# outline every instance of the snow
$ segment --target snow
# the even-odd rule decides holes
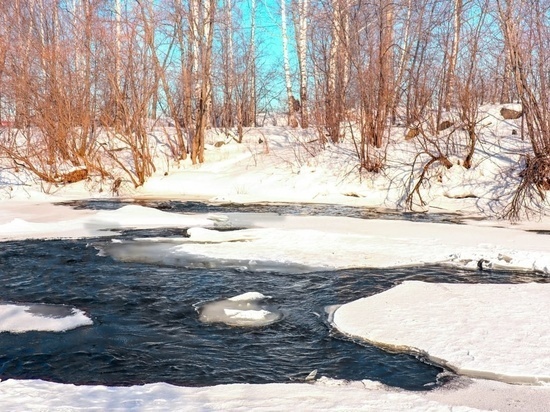
[[[241,321],[250,320],[254,322],[263,321],[273,313],[266,310],[246,310],[228,309],[224,309],[224,313],[230,318],[234,320]]]
[[[393,391],[375,383],[367,381],[349,383],[345,382],[328,380],[310,384],[282,384],[254,385],[240,384],[198,388],[177,387],[162,383],[128,387],[112,388],[101,386],[80,386],[49,383],[42,381],[19,381],[9,380],[0,383],[0,404],[7,410],[42,411],[46,410],[57,411],[140,411],[171,412],[176,410],[195,411],[270,411],[293,410],[307,411],[330,410],[347,410],[391,412],[405,411],[432,412],[448,411],[455,412],[477,411],[481,409],[466,407],[451,407],[434,400],[427,400],[420,394]]]
[[[550,306],[550,284],[452,284],[406,281],[390,290],[343,305],[333,313],[333,323],[342,333],[366,340],[382,347],[419,354],[462,375],[481,378],[494,379],[517,384],[538,384],[550,382],[550,333],[533,325],[546,325]]]
[[[187,227],[191,225],[198,225],[209,226],[214,224],[215,216],[211,219],[206,215],[189,216],[172,214],[154,209],[133,205],[128,205],[113,211],[86,212],[78,211],[74,212],[66,207],[58,206],[58,215],[73,215],[80,216],[71,219],[67,219],[48,221],[32,221],[15,217],[9,220],[9,215],[15,213],[14,210],[8,210],[0,220],[0,239],[49,238],[93,237],[111,234],[118,229],[168,227]],[[36,213],[41,214],[42,205],[35,205]],[[25,214],[28,214],[28,210],[32,205],[24,206]]]
[[[7,304],[0,304],[0,332],[22,333],[32,331],[38,331],[61,332],[79,327],[93,324],[92,320],[83,312],[78,309],[60,305],[28,304],[30,305],[9,303]]]
[[[537,218],[513,223],[499,219],[517,184],[522,156],[529,151],[528,142],[511,134],[520,121],[502,121],[498,106],[481,108],[481,132],[472,169],[464,169],[459,158],[452,158],[452,169],[434,167],[422,192],[425,206],[414,200],[415,210],[456,213],[463,224],[450,224],[312,216],[286,216],[238,213],[216,214],[174,214],[132,204],[112,211],[76,210],[53,202],[94,197],[111,198],[97,177],[66,186],[44,185],[22,172],[17,175],[7,163],[0,171],[0,239],[100,237],[128,228],[176,227],[182,230],[181,238],[134,239],[122,242],[94,241],[95,247],[116,259],[192,267],[221,266],[254,271],[280,271],[307,277],[309,271],[359,267],[390,267],[431,263],[446,264],[476,270],[480,262],[484,268],[536,271],[542,276],[550,275],[550,243],[544,231],[550,231],[549,201],[539,201]],[[443,285],[408,282],[383,293],[343,305],[334,313],[334,323],[346,333],[383,345],[419,352],[463,375],[434,391],[408,392],[368,381],[344,382],[321,377],[308,383],[256,385],[226,385],[198,388],[177,387],[162,383],[130,387],[76,386],[33,380],[8,380],[0,382],[0,410],[99,410],[122,411],[205,410],[312,410],[447,411],[488,410],[511,411],[546,411],[550,409],[549,348],[548,286],[543,284],[517,285]],[[359,174],[352,141],[322,147],[308,142],[316,138],[315,131],[292,130],[281,126],[246,130],[243,145],[230,140],[219,148],[212,146],[221,137],[217,131],[209,131],[204,165],[167,162],[168,155],[158,148],[157,172],[138,190],[125,183],[119,188],[122,197],[227,202],[303,202],[394,209],[403,207],[411,177],[417,177],[421,165],[412,166],[413,156],[419,152],[420,142],[403,140],[403,130],[395,129],[388,149],[386,166],[380,174]],[[236,300],[222,299],[222,316],[255,321],[267,317],[272,308],[227,306],[231,304],[262,304],[266,301],[246,294]],[[26,330],[38,322],[68,322],[70,317],[44,316],[27,308],[36,305],[16,303],[16,324]],[[66,330],[57,323],[48,330]],[[86,316],[79,325],[91,322]]]
[[[258,292],[247,292],[230,298],[227,299],[230,301],[257,301],[262,300],[270,298]]]

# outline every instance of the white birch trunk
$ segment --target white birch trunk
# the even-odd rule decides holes
[[[291,83],[290,68],[288,46],[287,21],[286,4],[286,0],[281,0],[281,22],[282,34],[283,56],[284,61],[285,83],[287,95],[288,113],[288,125],[292,124],[294,119],[293,110],[293,104],[292,88]]]
[[[251,0],[251,46],[250,55],[251,77],[251,102],[250,106],[252,122],[252,126],[256,126],[256,0]]]
[[[405,66],[411,49],[410,32],[413,0],[408,0],[406,18],[403,36],[400,51],[400,55],[397,70],[397,75],[395,81],[397,85],[392,105],[392,111],[391,115],[393,124],[396,121],[398,106],[400,102],[401,93],[398,89],[402,84],[405,73]]]
[[[200,0],[189,0],[190,9],[189,20],[190,18],[191,40],[191,79],[194,89],[193,91],[194,99],[196,99],[200,93],[200,85],[198,73],[199,67],[199,48],[200,50],[199,42],[201,37],[200,22],[199,24],[200,14],[200,8],[199,6]]]
[[[307,71],[307,42],[308,20],[308,0],[299,0],[298,32],[297,46],[300,76],[301,123],[303,128],[308,128],[308,120],[307,103],[308,99],[307,92],[307,84],[308,80]]]
[[[339,0],[333,0],[332,15],[333,15],[332,22],[333,20],[331,38],[331,44],[329,54],[328,80],[327,85],[327,92],[329,100],[331,101],[335,98],[337,67],[337,62],[338,52],[340,48],[340,37],[341,33],[340,16],[340,4]]]
[[[227,25],[226,37],[227,57],[227,84],[225,108],[228,113],[226,113],[226,120],[228,124],[232,124],[233,108],[233,101],[235,82],[234,52],[233,37],[233,7],[232,0],[225,0],[225,9]]]
[[[340,48],[344,48],[344,52],[341,52],[341,57],[344,62],[343,71],[342,75],[343,81],[342,80],[343,89],[347,88],[349,82],[350,76],[350,65],[348,61],[350,52],[349,50],[350,26],[349,0],[344,0],[343,4],[343,10],[341,10],[342,18],[343,22],[340,36],[341,36],[345,44]]]
[[[445,102],[445,109],[450,111],[451,99],[455,91],[455,74],[460,40],[462,16],[463,0],[454,0],[454,29],[451,53],[449,59],[449,65],[448,69]]]
[[[201,94],[201,99],[204,99],[205,112],[204,127],[206,128],[211,122],[212,90],[212,78],[211,74],[212,58],[213,31],[214,19],[214,12],[216,4],[216,0],[209,0],[206,5],[206,7],[203,6],[203,16],[202,16],[204,27],[205,50],[202,52],[207,56],[203,56],[203,62],[202,66],[203,77],[202,81],[206,83],[203,88],[205,92]],[[200,162],[203,162],[201,151],[200,158]],[[202,144],[202,151],[204,148],[204,144]]]

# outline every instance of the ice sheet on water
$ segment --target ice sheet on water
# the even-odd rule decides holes
[[[259,327],[268,325],[279,321],[282,317],[282,312],[266,302],[269,298],[258,292],[248,292],[237,296],[226,299],[201,304],[197,306],[200,321],[206,323],[223,323],[230,326],[245,327]]]
[[[490,379],[519,384],[548,384],[550,380],[550,334],[547,327],[550,308],[550,284],[527,283],[515,284],[477,284],[437,283],[407,280],[391,289],[342,305],[333,312],[330,322],[342,333],[389,349],[419,354],[459,374],[475,378]]]
[[[228,257],[220,257],[205,256],[199,253],[193,253],[184,249],[194,244],[186,238],[152,238],[96,243],[94,245],[101,256],[109,256],[117,261],[142,263],[176,267],[193,268],[223,269],[258,272],[307,273],[323,269],[323,268],[287,261],[267,260],[254,257],[247,259]]]
[[[61,332],[79,327],[93,324],[92,320],[81,310],[71,307],[63,305],[34,304],[0,303],[0,332],[22,333],[32,331],[40,331]]]

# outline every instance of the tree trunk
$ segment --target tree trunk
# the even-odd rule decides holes
[[[215,0],[210,0],[203,5],[202,16],[196,15],[201,19],[202,25],[200,29],[198,25],[199,21],[195,21],[196,33],[200,35],[197,39],[197,51],[201,51],[200,67],[201,71],[199,79],[200,84],[198,105],[196,115],[195,129],[192,142],[191,157],[193,164],[204,162],[204,146],[206,129],[208,122],[212,98],[212,86],[211,82],[213,37],[213,31],[215,11]],[[195,11],[200,10],[197,4]]]
[[[281,0],[281,20],[282,36],[283,54],[284,64],[285,82],[287,98],[288,116],[287,122],[289,126],[296,127],[296,121],[294,115],[294,110],[292,90],[290,72],[289,54],[288,47],[287,21],[286,4],[286,0]]]
[[[342,20],[341,0],[332,0],[332,20],[331,41],[329,53],[327,86],[326,97],[326,105],[325,109],[326,117],[325,122],[329,136],[333,143],[337,143],[340,139],[340,125],[341,115],[340,98],[337,94],[338,60],[341,56],[341,39],[343,35]]]
[[[463,0],[454,0],[454,9],[453,18],[454,26],[453,37],[446,80],[444,103],[445,110],[449,111],[451,107],[451,103],[455,90],[455,74],[459,47],[461,35],[461,26],[463,10]]]
[[[297,40],[296,42],[297,46],[300,80],[300,109],[301,127],[306,129],[309,125],[308,114],[308,103],[307,84],[308,80],[307,71],[307,42],[308,20],[308,0],[298,0],[298,21],[295,28]]]

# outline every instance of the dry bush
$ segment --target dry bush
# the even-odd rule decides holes
[[[421,206],[427,205],[422,196],[422,190],[429,180],[431,176],[431,170],[434,166],[439,165],[447,169],[451,168],[454,164],[449,160],[450,154],[450,149],[454,146],[452,143],[454,132],[449,133],[444,137],[437,135],[431,135],[425,132],[422,128],[418,127],[419,135],[415,140],[420,147],[411,165],[411,172],[408,178],[408,181],[405,186],[407,190],[405,201],[405,207],[410,210],[414,209],[415,198],[417,198]],[[416,176],[418,167],[420,167],[420,174]]]
[[[498,0],[497,4],[507,53],[511,64],[516,89],[522,105],[523,119],[531,145],[533,153],[525,158],[524,167],[520,175],[521,181],[511,202],[505,211],[504,216],[513,220],[518,220],[523,212],[528,212],[531,205],[538,199],[546,200],[546,191],[550,189],[550,81],[547,71],[550,54],[550,23],[547,18],[550,5],[547,1],[530,4],[516,3],[510,0]]]

